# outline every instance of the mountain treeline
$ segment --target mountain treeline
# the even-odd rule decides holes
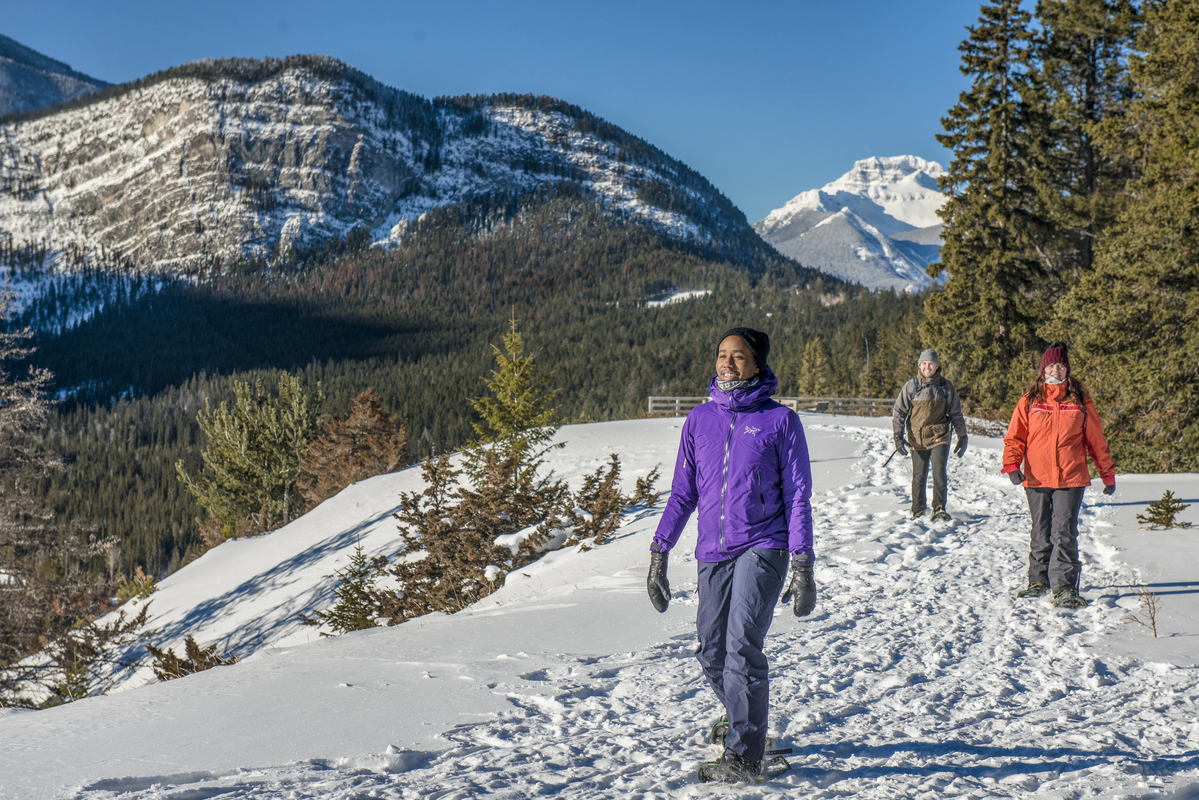
[[[24,318],[74,321],[38,336],[36,358],[67,396],[50,420],[46,446],[66,460],[66,469],[42,476],[39,487],[60,519],[86,519],[118,544],[107,565],[115,577],[133,574],[138,565],[155,576],[171,571],[201,549],[195,501],[177,480],[175,462],[196,475],[204,439],[195,419],[204,405],[233,400],[235,381],[276,385],[282,371],[295,375],[307,390],[322,385],[324,414],[343,414],[362,391],[374,389],[384,410],[406,424],[412,458],[457,449],[472,438],[473,418],[464,399],[478,394],[490,370],[492,348],[515,317],[538,364],[554,371],[564,423],[642,416],[649,395],[700,395],[711,377],[715,338],[733,324],[752,325],[772,333],[772,361],[785,394],[812,393],[814,377],[824,394],[889,396],[912,374],[919,349],[920,298],[861,290],[762,251],[753,270],[610,215],[586,195],[533,193],[487,222],[481,208],[454,207],[426,215],[394,250],[370,249],[361,235],[271,264],[245,263],[197,283],[149,279],[109,295],[98,310],[94,295],[67,281],[25,311]],[[706,290],[710,295],[684,302],[649,306],[679,290]],[[73,314],[76,302],[91,315]]]
[[[928,295],[922,332],[927,342],[941,352],[968,407],[979,413],[1006,416],[1035,374],[1046,342],[1063,338],[1071,347],[1071,367],[1095,398],[1121,471],[1191,471],[1199,469],[1199,161],[1199,0],[1040,0],[1030,13],[1019,0],[989,0],[962,45],[962,71],[972,82],[943,120],[944,134],[937,137],[954,155],[941,187],[951,195],[941,214],[945,222],[942,258],[929,273],[950,275],[942,291]]]

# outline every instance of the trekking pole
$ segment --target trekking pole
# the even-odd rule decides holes
[[[898,448],[897,447],[883,464],[884,469],[889,463],[894,456],[894,455],[898,453]]]

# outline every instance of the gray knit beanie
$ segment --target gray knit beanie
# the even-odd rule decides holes
[[[931,349],[927,349],[922,351],[918,359],[917,367],[924,362],[932,362],[939,367],[939,359],[935,350]]]

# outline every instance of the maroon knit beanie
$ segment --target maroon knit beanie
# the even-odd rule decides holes
[[[1070,372],[1070,364],[1068,354],[1068,346],[1063,342],[1052,342],[1045,351],[1041,360],[1040,375],[1043,376],[1047,366],[1051,364],[1058,363],[1063,364],[1066,368],[1068,377]]]

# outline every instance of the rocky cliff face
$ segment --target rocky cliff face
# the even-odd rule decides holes
[[[375,242],[401,238],[407,222],[430,210],[487,193],[525,191],[561,180],[578,181],[612,212],[645,221],[681,238],[752,234],[743,216],[703,178],[649,145],[566,104],[548,98],[498,97],[431,102],[385,86],[329,58],[295,58],[268,62],[240,61],[200,62],[103,92],[92,102],[0,126],[0,254],[42,252],[64,264],[95,263],[189,272],[347,233],[357,226],[370,229]]]

